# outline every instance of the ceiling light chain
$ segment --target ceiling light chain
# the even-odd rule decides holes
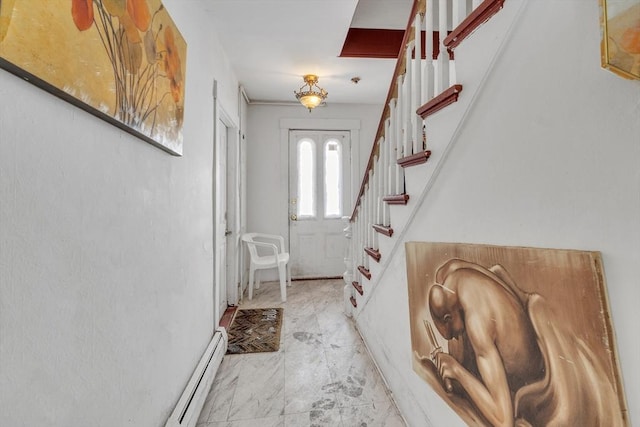
[[[293,90],[296,97],[311,113],[311,110],[321,104],[327,97],[328,93],[325,89],[321,88],[317,85],[318,79],[318,75],[309,74],[302,77],[305,83],[298,91]]]

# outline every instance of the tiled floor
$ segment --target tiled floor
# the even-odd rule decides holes
[[[288,290],[287,303],[280,303],[278,283],[264,283],[255,293],[252,301],[245,300],[240,308],[284,307],[284,319],[279,352],[225,356],[198,422],[200,427],[269,427],[273,426],[300,427],[312,426],[351,427],[402,427],[404,424],[389,396],[385,386],[351,321],[343,313],[343,282],[339,280],[321,280],[317,281],[295,281]]]

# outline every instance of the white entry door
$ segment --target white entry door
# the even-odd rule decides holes
[[[350,198],[350,133],[346,131],[293,131],[289,133],[290,162],[289,171],[289,231],[292,278],[338,277],[343,275],[346,243],[343,230],[346,225],[342,217],[349,214]]]

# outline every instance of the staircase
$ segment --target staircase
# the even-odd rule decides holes
[[[356,319],[375,289],[386,268],[398,250],[420,203],[446,159],[447,154],[466,116],[499,54],[520,10],[521,0],[509,0],[505,8],[505,0],[415,0],[406,30],[402,46],[375,139],[346,235],[349,240],[350,253],[347,260],[345,303]]]

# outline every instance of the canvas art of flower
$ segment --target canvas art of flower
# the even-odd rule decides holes
[[[186,44],[160,0],[52,0],[45,2],[38,0],[0,0],[0,57],[46,83],[70,96],[100,113],[118,126],[175,154],[181,154],[184,107]]]

